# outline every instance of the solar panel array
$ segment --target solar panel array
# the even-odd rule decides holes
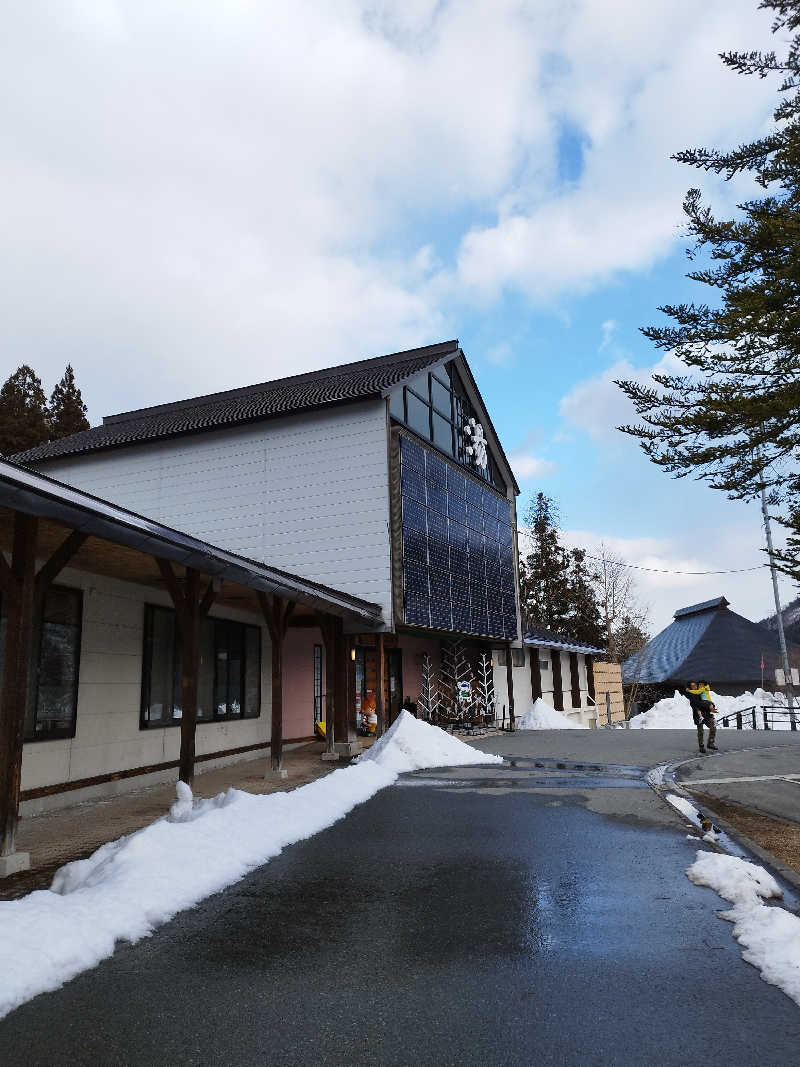
[[[400,436],[404,604],[404,619],[407,624],[512,640],[517,636],[517,624],[510,502],[407,436]]]

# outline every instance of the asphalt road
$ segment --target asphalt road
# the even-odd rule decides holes
[[[240,883],[182,915],[138,946],[122,946],[114,957],[55,993],[41,995],[0,1022],[0,1064],[19,1065],[419,1064],[666,1065],[691,1063],[772,1066],[794,1062],[800,1042],[800,1008],[743,961],[728,924],[716,917],[722,901],[711,891],[693,886],[684,874],[697,849],[683,825],[644,784],[640,770],[620,765],[604,773],[596,763],[576,769],[524,754],[534,743],[514,740],[514,764],[500,770],[475,768],[408,776],[320,835],[296,845]]]

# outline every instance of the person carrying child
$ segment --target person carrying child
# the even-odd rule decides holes
[[[716,741],[716,725],[714,713],[716,709],[710,698],[710,688],[707,682],[691,681],[685,691],[691,707],[693,718],[697,731],[699,750],[703,755],[706,751],[703,730],[704,724],[708,729],[708,751],[717,751]]]

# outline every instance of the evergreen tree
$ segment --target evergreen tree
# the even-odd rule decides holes
[[[530,550],[520,558],[520,597],[524,628],[539,625],[593,645],[604,645],[602,625],[593,583],[593,577],[586,565],[586,552],[580,549],[566,550],[560,540],[557,506],[553,499],[540,492],[531,503],[525,518],[529,530]]]
[[[68,364],[61,380],[54,388],[49,402],[48,419],[51,440],[58,439],[89,428],[89,423],[86,417],[86,406],[82,400],[81,391],[76,387],[72,365]]]
[[[570,615],[569,580],[569,556],[559,540],[558,509],[553,499],[539,492],[530,505],[524,521],[528,529],[531,542],[530,551],[520,559],[520,598],[524,627],[539,625],[557,631],[564,631]]]
[[[604,647],[606,643],[603,625],[594,587],[594,577],[586,565],[586,551],[574,548],[570,553],[569,584],[570,616],[567,625],[567,632],[577,640],[596,647]]]
[[[800,578],[800,327],[800,33],[800,0],[762,0],[759,7],[776,12],[772,30],[794,33],[782,60],[773,52],[725,52],[719,57],[729,69],[744,75],[781,76],[780,99],[770,131],[755,142],[727,151],[703,148],[686,150],[673,157],[681,163],[726,177],[749,174],[766,194],[743,202],[735,219],[717,219],[695,188],[686,193],[684,209],[693,246],[688,253],[690,260],[705,259],[687,277],[709,287],[715,297],[711,303],[667,305],[659,309],[673,320],[671,325],[645,328],[642,332],[660,349],[675,353],[686,367],[686,373],[654,375],[652,387],[625,380],[617,383],[632,400],[642,424],[620,428],[638,438],[648,458],[678,478],[691,473],[734,498],[753,498],[765,485],[774,505],[782,505],[781,519],[792,531],[786,569]]]
[[[46,399],[40,379],[28,365],[22,365],[6,381],[0,390],[0,455],[9,456],[40,444],[49,439]]]

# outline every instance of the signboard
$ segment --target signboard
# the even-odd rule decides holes
[[[780,668],[775,668],[775,681],[777,686],[782,687],[786,685],[784,670]],[[800,670],[797,668],[790,668],[791,674],[791,683],[794,687],[800,685]]]

